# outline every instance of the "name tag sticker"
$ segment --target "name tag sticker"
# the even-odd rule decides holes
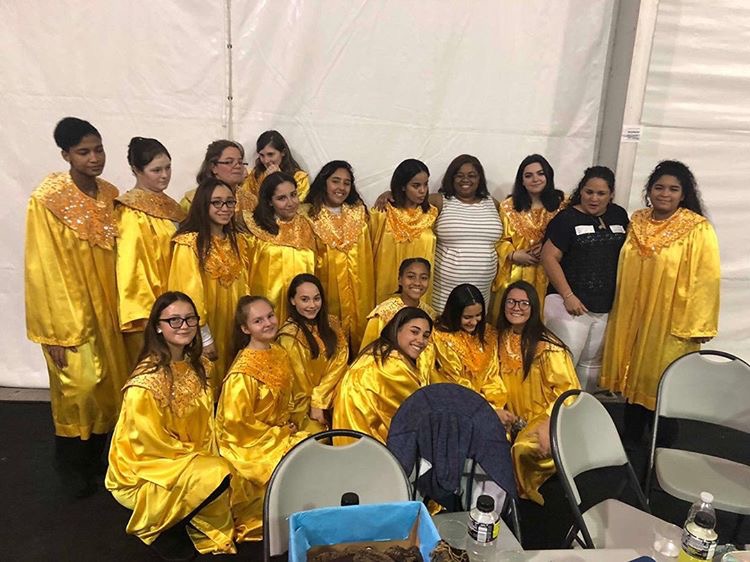
[[[579,225],[575,227],[575,229],[576,235],[591,234],[595,232],[594,226],[592,225]]]
[[[614,233],[620,233],[624,234],[626,232],[624,227],[621,225],[610,225],[610,230]]]

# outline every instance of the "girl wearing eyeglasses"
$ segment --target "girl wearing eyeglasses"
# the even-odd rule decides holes
[[[292,280],[287,293],[290,309],[289,317],[280,330],[277,341],[288,352],[294,370],[293,415],[296,424],[302,429],[314,433],[328,429],[327,412],[331,407],[336,389],[348,365],[349,348],[338,318],[328,314],[327,299],[320,280],[312,274],[299,274]]]
[[[302,273],[314,274],[316,263],[316,249],[313,231],[306,217],[299,212],[300,207],[295,178],[283,172],[274,172],[266,177],[261,185],[259,202],[253,211],[243,210],[242,215],[247,228],[248,260],[250,271],[250,293],[266,296],[273,305],[278,317],[286,319],[289,312],[289,304],[286,297],[287,289],[295,276]]]
[[[502,311],[502,303],[500,298],[507,285],[517,280],[525,280],[535,286],[542,303],[547,290],[548,280],[540,261],[542,244],[548,223],[553,219],[560,210],[564,197],[563,192],[555,188],[553,168],[542,155],[532,154],[523,159],[518,167],[511,195],[500,204],[500,217],[503,227],[503,234],[498,244],[498,271],[493,286],[492,311],[490,315],[493,320],[499,318]]]
[[[367,209],[356,188],[352,167],[346,161],[337,160],[325,164],[315,178],[305,202],[306,211],[316,237],[319,256],[316,273],[325,289],[330,312],[340,320],[347,340],[354,351],[359,349],[367,321],[367,316],[374,306],[374,290],[375,280],[370,223]]]
[[[187,218],[179,227],[173,239],[173,254],[168,285],[171,290],[179,290],[189,295],[194,301],[201,320],[201,333],[203,344],[203,352],[207,358],[215,362],[211,383],[217,398],[227,366],[231,360],[232,320],[239,297],[248,293],[246,256],[244,242],[236,235],[235,222],[235,208],[237,203],[234,193],[230,187],[217,178],[209,177],[198,188]]]
[[[404,259],[415,257],[423,257],[431,263],[434,259],[436,238],[433,227],[439,211],[428,200],[429,189],[428,185],[429,170],[423,162],[415,159],[407,159],[399,164],[392,175],[390,187],[392,200],[385,203],[383,210],[372,208],[370,214],[374,256],[375,286],[375,302],[380,303],[392,295],[397,288],[398,270],[399,266]],[[427,289],[426,301],[430,302],[431,290]]]
[[[222,139],[214,141],[208,145],[205,155],[196,177],[197,186],[209,178],[217,178],[228,186],[236,193],[240,185],[247,176],[244,147],[239,143],[231,140]],[[186,192],[180,204],[187,213],[196,194],[196,189]]]
[[[480,394],[490,403],[504,423],[510,423],[513,417],[504,409],[507,397],[507,393],[499,372],[498,347],[498,335],[496,329],[487,323],[484,298],[480,290],[470,284],[461,284],[454,288],[449,295],[443,312],[436,320],[432,339],[435,350],[435,372],[431,382],[445,382],[457,384],[471,389]]]
[[[293,369],[286,351],[274,342],[278,329],[278,321],[270,302],[262,296],[244,296],[238,304],[235,319],[235,345],[239,350],[225,380],[217,410],[217,439],[222,456],[234,466],[235,474],[231,483],[231,501],[237,542],[262,540],[263,506],[266,488],[275,467],[286,452],[310,434],[299,430],[292,413]]]
[[[171,156],[162,143],[153,138],[133,137],[129,143],[127,158],[137,183],[133,188],[115,199],[115,215],[118,227],[117,256],[117,279],[120,328],[124,334],[131,366],[135,366],[135,361],[143,345],[143,331],[151,309],[156,298],[167,289],[171,259],[171,242],[177,226],[187,215],[176,201],[165,193],[171,179]]]
[[[214,402],[209,382],[212,365],[202,355],[202,343],[198,329],[199,319],[194,304],[185,293],[167,292],[156,299],[144,329],[144,344],[136,367],[124,387],[123,404],[112,439],[105,485],[118,502],[133,512],[125,531],[138,537],[164,559],[188,559],[196,553],[235,553],[229,494],[231,468],[228,462],[219,456],[215,441]]]
[[[275,172],[282,172],[293,177],[297,186],[298,196],[300,201],[304,200],[310,190],[308,173],[303,171],[294,158],[287,142],[279,131],[269,130],[261,134],[256,141],[256,147],[257,157],[253,168],[237,191],[238,198],[242,210],[252,212],[257,205],[260,192],[260,187],[267,176]]]
[[[568,390],[580,388],[570,354],[564,343],[544,325],[541,318],[539,298],[535,287],[526,281],[516,281],[508,286],[502,296],[504,310],[499,322],[499,350],[500,372],[508,394],[506,408],[512,414],[513,432],[518,431],[511,450],[520,497],[544,505],[543,491],[539,489],[556,470],[551,454],[549,430],[550,414],[556,399]]]

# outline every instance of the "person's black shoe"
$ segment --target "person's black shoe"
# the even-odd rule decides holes
[[[172,562],[177,562],[193,560],[197,555],[196,551],[184,525],[179,525],[162,532],[150,546],[161,559]]]

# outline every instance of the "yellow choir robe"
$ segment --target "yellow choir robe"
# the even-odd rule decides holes
[[[168,368],[152,367],[148,360],[138,365],[125,386],[122,410],[114,432],[109,453],[109,464],[105,485],[118,502],[133,512],[126,528],[127,533],[134,535],[150,545],[161,533],[183,520],[214,492],[231,472],[230,464],[219,456],[215,436],[213,394],[208,385],[204,385],[188,361],[174,361]],[[197,550],[202,553],[235,553],[229,495],[228,489],[191,518],[188,531]],[[208,375],[211,363],[203,360]]]
[[[118,233],[113,211],[113,202],[118,193],[116,188],[104,180],[97,179],[98,191],[96,199],[87,196],[76,187],[68,172],[50,174],[32,194],[27,208],[25,254],[25,300],[27,337],[35,343],[53,346],[75,347],[77,351],[66,350],[67,367],[60,369],[54,363],[48,353],[44,351],[49,376],[51,405],[55,432],[58,436],[88,439],[91,433],[105,434],[114,426],[121,401],[121,389],[128,375],[126,352],[117,319],[117,305],[115,239]]]
[[[269,350],[242,349],[237,356],[224,382],[217,412],[217,434],[221,455],[233,465],[235,472],[231,485],[231,502],[236,531],[237,541],[262,540],[263,506],[266,488],[274,469],[285,453],[300,441],[309,436],[307,432],[297,431],[291,421],[291,410],[293,370],[286,351],[274,344]]]
[[[260,176],[256,178],[254,169],[249,171],[244,181],[237,189],[238,210],[252,213],[257,205],[260,187],[266,176],[265,170]],[[292,174],[297,184],[297,190],[298,198],[300,202],[304,201],[310,189],[309,176],[305,171],[299,170]]]
[[[528,424],[517,436],[512,446],[511,451],[518,490],[521,497],[543,505],[545,500],[539,492],[540,486],[556,471],[552,457],[538,458],[535,454],[539,447],[538,439],[534,432],[540,424],[548,420],[556,399],[566,391],[580,388],[577,376],[569,352],[563,348],[547,342],[539,342],[528,376],[524,378],[521,350],[521,337],[509,329],[501,334],[499,343],[500,373],[508,393],[506,408],[515,415],[526,420]]]
[[[400,310],[406,306],[400,296],[396,294],[382,302],[372,310],[367,317],[368,321],[362,341],[360,352],[371,343],[380,337],[381,332],[384,327],[396,314]],[[433,377],[435,352],[431,337],[428,345],[418,358],[417,364],[423,384],[428,384]],[[433,308],[427,303],[427,298],[422,298],[418,307],[423,310],[434,320],[438,316]]]
[[[396,208],[389,202],[383,211],[372,209],[370,213],[374,257],[375,285],[375,302],[382,302],[398,289],[398,268],[404,259],[415,257],[423,257],[433,265],[436,245],[436,236],[432,229],[438,214],[438,209],[432,205],[426,213],[421,208],[407,209]],[[431,302],[431,286],[424,298]]]
[[[309,418],[309,411],[311,407],[327,410],[331,407],[336,389],[348,365],[348,345],[337,318],[329,314],[329,321],[336,334],[337,345],[333,355],[329,360],[326,356],[324,344],[315,325],[308,325],[319,347],[319,356],[313,360],[307,341],[298,324],[290,320],[283,325],[277,337],[278,344],[288,352],[294,374],[292,388],[292,419],[299,429],[313,433],[317,433],[326,430],[325,426]]]
[[[119,233],[117,244],[117,274],[118,304],[120,328],[124,335],[130,363],[134,367],[143,343],[143,331],[153,304],[158,296],[166,292],[170,269],[172,240],[177,224],[185,218],[186,214],[176,201],[164,193],[156,193],[134,188],[115,199],[115,215]]]
[[[367,316],[374,306],[375,275],[373,267],[373,251],[368,216],[365,206],[361,203],[356,205],[342,205],[340,215],[322,207],[317,216],[309,218],[316,237],[318,256],[316,275],[321,281],[326,295],[329,312],[340,319],[345,335],[353,350],[359,349],[367,321]]]
[[[448,332],[435,329],[432,333],[432,340],[435,350],[435,368],[431,382],[436,383],[444,382],[458,384],[481,394],[495,410],[504,409],[507,398],[507,392],[499,373],[498,342],[498,333],[491,325],[485,325],[484,344],[480,343],[478,336],[470,334],[462,330],[455,332]]]
[[[623,394],[627,401],[654,410],[660,377],[670,363],[682,355],[699,349],[701,345],[690,338],[714,337],[717,333],[719,310],[720,270],[718,242],[713,228],[707,219],[687,209],[680,208],[668,219],[659,222],[651,218],[651,209],[642,209],[633,214],[625,243],[620,254],[615,299],[607,327],[600,386]]]
[[[349,368],[341,382],[334,402],[333,429],[352,429],[370,435],[385,444],[391,421],[399,406],[414,392],[425,384],[417,368],[404,356],[398,351],[394,350],[383,362],[378,361],[371,352],[362,353]]]
[[[521,280],[527,281],[535,287],[542,304],[546,293],[548,280],[541,263],[534,266],[523,266],[513,263],[510,258],[512,252],[519,250],[526,250],[543,240],[547,225],[563,206],[554,211],[548,211],[545,207],[523,211],[516,211],[513,206],[513,199],[509,197],[500,203],[499,211],[503,229],[503,234],[496,247],[498,255],[498,271],[492,286],[492,301],[488,316],[490,322],[495,323],[503,310],[500,301],[507,286],[516,281]]]
[[[202,270],[199,263],[197,244],[197,232],[187,232],[177,235],[173,240],[173,254],[168,283],[169,290],[180,291],[189,295],[195,304],[201,326],[208,324],[215,343],[218,356],[214,366],[211,385],[217,398],[221,387],[221,382],[232,359],[232,344],[234,317],[237,304],[240,298],[248,293],[247,272],[243,239],[238,235],[239,256],[233,249],[229,238],[213,237],[210,250]]]
[[[273,235],[256,224],[251,212],[244,212],[243,216],[249,232],[247,238],[250,294],[264,296],[273,304],[277,319],[284,320],[288,317],[289,304],[287,298],[288,287],[295,276],[302,273],[315,274],[316,256],[314,234],[308,221],[301,213],[289,222],[279,221],[279,234]]]
[[[186,192],[183,197],[180,201],[180,207],[184,210],[185,214],[189,213],[190,208],[196,192],[197,188]]]

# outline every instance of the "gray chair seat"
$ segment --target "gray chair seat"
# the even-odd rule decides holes
[[[705,489],[714,495],[714,508],[744,515],[750,514],[750,467],[730,460],[709,455],[676,449],[656,448],[654,469],[659,484],[664,491],[675,497],[688,502],[695,501],[696,491]]]

